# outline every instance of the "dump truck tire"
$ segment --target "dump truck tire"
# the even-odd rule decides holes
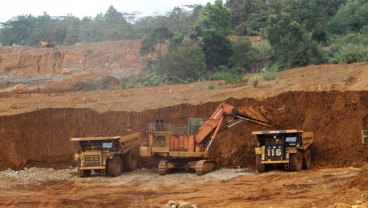
[[[302,164],[303,160],[302,155],[300,151],[297,151],[297,153],[293,154],[290,155],[290,171],[297,172],[301,170],[302,170]]]
[[[303,165],[303,170],[307,170],[311,168],[311,154],[309,149],[308,149],[304,152]]]
[[[80,177],[89,177],[91,174],[91,170],[79,170],[79,173]]]
[[[122,163],[121,158],[117,155],[116,155],[112,158],[114,159],[109,160],[107,166],[108,173],[110,176],[115,177],[121,175],[122,171]]]
[[[136,151],[134,150],[132,150],[128,152],[124,157],[124,164],[127,171],[133,171],[137,169],[138,163],[138,155]]]
[[[266,171],[266,166],[263,170],[262,168],[261,161],[261,156],[260,155],[256,155],[256,168],[259,173],[262,173]]]

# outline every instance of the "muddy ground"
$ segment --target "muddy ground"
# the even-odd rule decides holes
[[[169,200],[189,202],[200,207],[331,207],[355,205],[367,206],[368,193],[366,189],[367,181],[367,169],[353,168],[343,168],[310,170],[295,173],[276,171],[260,174],[249,170],[239,169],[221,169],[203,176],[182,172],[164,176],[160,176],[157,169],[141,169],[133,172],[125,173],[121,177],[112,178],[93,176],[89,178],[78,178],[75,170],[68,170],[56,171],[48,169],[29,169],[27,174],[21,171],[17,174],[10,171],[0,172],[1,185],[6,187],[0,190],[0,207],[102,207],[163,207]],[[4,186],[10,182],[13,184],[14,180],[22,182],[18,185]],[[55,178],[47,178],[45,183],[45,175],[51,175]],[[23,179],[31,178],[38,179],[33,181]],[[353,183],[359,183],[359,186],[354,186]]]
[[[113,42],[47,49],[25,48],[21,47],[1,48],[0,73],[0,147],[0,198],[0,207],[99,207],[104,205],[110,207],[160,207],[170,200],[184,200],[205,207],[332,207],[336,202],[351,205],[363,204],[368,201],[367,178],[368,147],[362,144],[360,131],[368,128],[368,63],[341,65],[312,66],[280,72],[274,81],[261,80],[256,88],[251,85],[252,75],[247,75],[248,82],[240,85],[225,85],[220,82],[203,82],[184,85],[164,86],[148,88],[82,91],[75,87],[75,83],[112,76],[120,78],[140,73],[142,69],[138,52],[140,40]],[[69,141],[70,137],[122,135],[135,131],[145,132],[147,123],[159,119],[178,125],[185,125],[190,117],[208,118],[222,101],[238,107],[245,106],[261,106],[267,110],[273,121],[272,129],[300,129],[314,132],[314,143],[311,148],[312,154],[312,170],[293,173],[278,171],[259,174],[254,172],[254,140],[250,133],[255,130],[266,130],[267,128],[253,124],[243,123],[219,134],[209,153],[219,164],[220,170],[202,177],[182,172],[167,176],[157,176],[156,161],[144,161],[141,165],[142,169],[114,178],[96,176],[88,179],[76,177],[72,155],[72,145]]]

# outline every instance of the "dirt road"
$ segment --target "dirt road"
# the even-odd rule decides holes
[[[156,169],[141,169],[134,172],[126,173],[119,177],[113,178],[98,176],[93,176],[89,178],[78,178],[75,170],[53,171],[49,169],[48,174],[42,169],[29,174],[25,174],[21,177],[14,177],[21,174],[0,174],[0,183],[4,188],[0,190],[0,207],[7,207],[132,207],[163,207],[169,200],[186,201],[195,204],[199,207],[326,207],[331,206],[335,203],[345,203],[350,205],[364,203],[368,195],[368,191],[351,188],[351,195],[345,197],[341,194],[345,189],[346,185],[356,180],[360,170],[359,168],[341,168],[337,169],[324,169],[303,171],[298,173],[275,171],[261,174],[241,169],[221,169],[203,176],[182,172],[164,176],[159,176]],[[49,177],[46,181],[39,180],[46,175],[55,175],[54,179]],[[24,182],[23,177],[36,179]],[[12,182],[12,186],[3,186],[7,182]]]

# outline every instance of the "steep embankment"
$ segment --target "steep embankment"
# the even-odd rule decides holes
[[[16,115],[0,117],[0,169],[13,168],[17,169],[26,166],[43,166],[59,168],[70,166],[72,160],[72,144],[68,141],[70,137],[93,135],[113,135],[126,134],[128,129],[135,131],[145,131],[146,123],[153,121],[157,118],[161,118],[166,122],[185,125],[188,117],[209,117],[220,102],[211,102],[195,106],[195,105],[184,104],[153,110],[148,110],[141,112],[108,112],[100,114],[89,109],[47,109]],[[360,165],[367,160],[368,147],[361,145],[360,130],[368,127],[368,91],[354,92],[344,92],[333,91],[329,92],[289,92],[260,101],[248,98],[238,100],[229,98],[227,102],[236,106],[262,106],[272,114],[274,124],[273,129],[292,129],[297,128],[315,132],[315,142],[312,148],[313,159],[314,165],[342,166]],[[220,134],[212,147],[211,153],[221,165],[232,166],[253,167],[254,161],[254,148],[250,131],[266,128],[252,124],[241,124]]]
[[[10,76],[32,76],[50,74],[59,74],[64,73],[79,72],[98,69],[110,69],[133,68],[139,68],[142,58],[139,51],[141,40],[125,40],[121,41],[117,41],[70,46],[61,46],[54,48],[34,48],[18,47],[0,48],[3,52],[0,57],[0,74]]]

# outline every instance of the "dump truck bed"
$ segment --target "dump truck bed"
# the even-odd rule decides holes
[[[115,136],[111,137],[88,137],[72,138],[69,140],[73,141],[91,141],[106,140],[119,139],[122,137],[118,136]]]
[[[138,148],[141,144],[141,134],[140,132],[136,132],[125,136],[114,136],[94,137],[87,137],[71,138],[70,141],[80,142],[87,141],[105,141],[118,140],[121,148],[122,153],[124,153],[124,154],[131,150],[135,148]]]

